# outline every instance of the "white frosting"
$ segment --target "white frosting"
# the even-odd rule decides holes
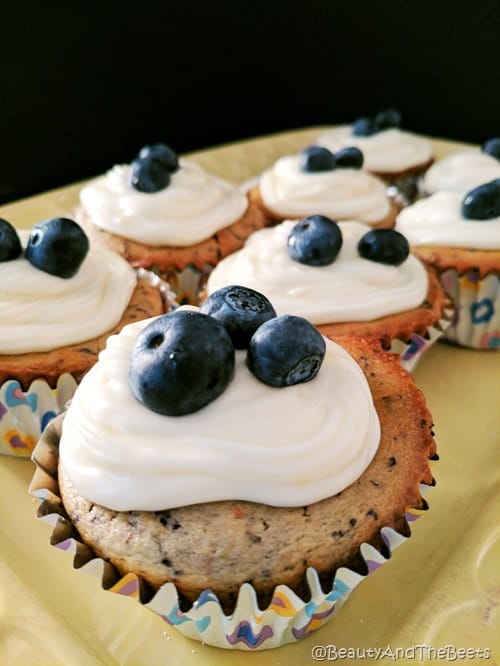
[[[136,273],[125,260],[107,249],[92,246],[78,271],[73,277],[65,279],[47,273],[34,267],[24,256],[0,264],[0,363],[2,354],[18,354],[49,350],[95,338],[114,327],[121,318],[136,284]],[[29,232],[19,232],[22,244],[26,245]]]
[[[396,229],[405,235],[411,245],[418,246],[431,245],[449,247],[489,250],[494,250],[500,248],[500,217],[487,220],[469,220],[464,218],[461,213],[461,206],[464,195],[457,192],[446,192],[442,191],[434,194],[402,210],[397,218]]]
[[[363,152],[364,160],[363,168],[368,171],[377,172],[396,173],[428,162],[432,157],[432,147],[429,141],[412,133],[395,128],[386,129],[369,136],[353,136],[351,125],[342,125],[326,131],[317,138],[316,143],[327,148],[334,153],[348,146],[356,146]]]
[[[228,499],[246,500],[278,506],[303,506],[336,494],[356,480],[364,471],[375,454],[380,438],[380,427],[368,384],[360,368],[342,348],[329,340],[323,365],[314,380],[284,388],[273,388],[258,381],[246,367],[244,351],[237,352],[234,380],[217,399],[197,412],[179,417],[167,416],[152,412],[134,398],[128,383],[129,357],[138,333],[151,319],[126,326],[119,335],[110,337],[97,363],[83,379],[64,419],[60,450],[62,465],[80,494],[92,501],[115,510],[160,510],[197,503]]]
[[[277,160],[273,166],[262,174],[259,183],[261,196],[266,207],[280,215],[292,218],[299,218],[315,214],[322,214],[335,220],[356,219],[369,223],[374,223],[382,220],[390,213],[391,205],[386,192],[386,185],[378,178],[358,169],[342,168],[320,172],[304,172],[300,170],[300,156],[296,154],[283,157]]]
[[[433,164],[426,173],[423,182],[423,191],[428,194],[443,190],[464,193],[478,186],[500,177],[500,160],[488,154],[484,153],[478,148],[473,148],[468,150],[460,151],[447,156]]]
[[[240,189],[208,173],[194,163],[181,159],[179,169],[171,175],[170,184],[162,190],[154,193],[143,193],[133,188],[130,183],[131,165],[116,165],[104,175],[93,180],[81,190],[80,197],[81,205],[93,224],[114,234],[152,246],[190,246],[208,238],[220,229],[238,220],[245,212],[249,201]]]
[[[369,226],[356,222],[339,223],[343,239],[341,251],[333,263],[318,267],[308,266],[290,259],[287,248],[287,239],[296,222],[287,220],[280,225],[255,232],[247,241],[243,248],[220,262],[209,277],[207,288],[209,294],[224,286],[231,284],[240,284],[257,290],[267,296],[279,314],[289,313],[303,316],[315,324],[371,320],[418,306],[424,300],[428,287],[427,273],[419,260],[411,256],[399,266],[390,266],[360,258],[357,248],[358,240],[370,230]]]

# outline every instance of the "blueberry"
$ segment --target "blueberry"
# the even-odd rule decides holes
[[[375,123],[377,131],[386,129],[391,128],[399,128],[402,123],[402,116],[400,110],[390,108],[379,112],[375,115]]]
[[[288,253],[293,260],[310,266],[322,266],[330,264],[335,260],[342,246],[342,237],[340,229],[336,222],[322,215],[315,215],[303,219],[295,224],[288,238]]]
[[[217,398],[227,387],[234,375],[235,353],[229,335],[221,324],[214,318],[198,312],[186,310],[179,310],[156,318],[143,329],[138,336],[130,357],[129,384],[135,397],[150,410],[172,416],[178,416],[195,412]]]
[[[17,233],[14,227],[6,220],[0,217],[0,262],[9,261],[18,257],[22,252],[21,244]]]
[[[73,220],[66,218],[54,218],[37,224],[31,231],[25,253],[27,259],[35,267],[50,274],[63,278],[70,278],[77,273],[89,250],[89,241],[83,229]]]
[[[352,125],[352,134],[355,136],[371,136],[377,132],[377,128],[374,121],[368,117],[359,117]]]
[[[463,199],[461,208],[463,217],[467,219],[482,220],[492,219],[500,216],[500,178],[481,185],[468,192]]]
[[[169,171],[173,173],[178,170],[179,166],[178,157],[174,150],[165,144],[160,143],[144,146],[139,153],[139,159],[148,157],[152,158],[159,162]]]
[[[258,379],[271,386],[278,387],[288,386],[312,380],[318,372],[322,363],[326,349],[325,341],[323,337],[311,323],[302,317],[291,315],[284,315],[270,319],[260,326],[252,337],[247,352],[247,366]]]
[[[350,168],[361,169],[364,159],[362,151],[358,148],[354,146],[350,146],[342,149],[333,155],[334,157],[338,168]]]
[[[407,258],[409,254],[409,244],[405,236],[398,232],[392,229],[373,229],[368,232],[362,237],[358,243],[358,251],[361,257],[379,263],[397,266],[404,262]]]
[[[131,165],[131,184],[134,189],[144,193],[154,193],[164,189],[170,184],[170,172],[162,163],[151,157],[143,157],[133,161]]]
[[[218,290],[211,294],[201,306],[199,311],[215,318],[224,326],[232,341],[233,345],[236,349],[246,349],[253,334],[262,323],[276,316],[276,312],[268,299],[260,293],[247,287],[236,285],[229,285]]]
[[[336,165],[335,159],[331,151],[324,147],[320,146],[311,146],[301,151],[300,156],[300,170],[306,172],[316,172],[329,171],[335,169]]]
[[[482,152],[483,152],[492,156],[499,160],[500,160],[500,137],[496,137],[486,141],[482,146]]]

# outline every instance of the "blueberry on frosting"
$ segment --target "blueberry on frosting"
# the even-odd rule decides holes
[[[89,244],[88,237],[80,226],[73,220],[66,218],[54,218],[37,224],[31,231],[25,253],[26,258],[35,267],[45,272],[65,279],[73,277],[77,272],[89,251]]]
[[[11,223],[0,217],[0,262],[10,261],[20,256],[22,252],[22,247],[17,232]]]
[[[211,316],[218,320],[226,329],[236,349],[243,349],[247,348],[251,338],[259,326],[268,320],[276,316],[276,311],[270,302],[263,294],[250,288],[238,285],[229,285],[214,292],[204,301],[200,308],[200,312]]]
[[[495,218],[500,216],[500,177],[491,181],[483,184],[469,191],[463,199],[461,209],[463,217],[467,219],[478,220],[486,220]]]
[[[355,136],[371,136],[377,132],[377,128],[372,118],[366,117],[361,117],[356,119],[352,125],[352,134]]]
[[[293,228],[288,238],[288,254],[294,261],[311,266],[322,266],[330,264],[335,260],[342,246],[342,237],[340,229],[336,222],[323,215],[315,215],[300,220]]]
[[[151,410],[165,415],[178,416],[193,413],[217,398],[227,387],[234,375],[235,353],[231,340],[223,325],[214,318],[194,311],[178,310],[153,320],[140,333],[131,354],[129,370],[129,382],[132,392],[138,400]]]
[[[496,137],[488,140],[483,144],[481,148],[482,152],[487,154],[500,160],[500,137]]]
[[[352,134],[355,136],[371,136],[386,129],[393,128],[400,128],[402,121],[401,113],[397,109],[389,108],[376,113],[375,118],[365,117],[361,117],[354,121],[352,125]]]
[[[261,381],[273,387],[285,387],[312,380],[317,374],[322,364],[326,349],[324,338],[311,323],[302,317],[291,315],[282,315],[271,319],[260,326],[252,337],[247,354],[247,365],[253,374]]]
[[[364,161],[364,157],[362,151],[358,148],[354,146],[349,146],[340,150],[334,154],[337,168],[350,168],[361,169]]]
[[[327,148],[320,146],[311,146],[300,152],[300,170],[306,172],[315,172],[330,171],[336,168],[336,162],[333,153]]]
[[[404,262],[409,255],[409,244],[406,238],[400,233],[392,229],[373,229],[362,236],[358,243],[358,251],[361,257],[376,262],[389,265],[397,266]]]
[[[163,190],[169,185],[171,174],[178,170],[179,166],[178,156],[169,146],[159,143],[154,145],[145,146],[140,150],[139,155],[131,164],[131,174],[130,181],[133,188],[144,193],[154,193]]]

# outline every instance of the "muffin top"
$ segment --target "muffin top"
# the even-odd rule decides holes
[[[132,185],[134,170],[133,164],[116,165],[105,174],[93,180],[83,187],[80,194],[80,201],[83,212],[94,225],[111,233],[152,246],[190,246],[208,238],[220,229],[238,220],[246,211],[249,202],[243,192],[233,185],[208,173],[195,163],[180,158],[176,171],[170,174],[168,185],[155,191],[141,191]]]
[[[377,173],[397,173],[428,162],[432,159],[432,148],[429,141],[412,133],[393,127],[364,136],[356,135],[353,130],[353,125],[342,125],[322,132],[315,142],[335,152],[349,146],[356,146],[361,150],[364,156],[364,169]]]
[[[23,254],[12,260],[0,262],[0,354],[20,354],[51,350],[94,338],[111,329],[121,318],[136,284],[136,274],[129,264],[115,253],[103,248],[92,246],[73,277],[60,277],[32,265]],[[22,230],[19,235],[23,249],[27,244],[30,232]]]
[[[380,179],[358,168],[337,168],[319,171],[305,171],[301,166],[302,154],[291,154],[278,159],[271,168],[265,171],[260,178],[259,183],[260,192],[264,205],[271,211],[279,215],[297,219],[308,215],[321,214],[337,220],[356,219],[370,224],[380,222],[391,213],[391,204],[386,192],[386,186]]]
[[[425,299],[428,287],[427,272],[417,257],[409,256],[398,265],[390,265],[367,259],[359,255],[358,244],[365,234],[371,231],[369,226],[360,222],[348,221],[338,223],[342,239],[342,246],[336,258],[328,265],[312,266],[293,260],[288,252],[288,239],[297,222],[288,220],[276,226],[256,232],[248,240],[243,249],[222,260],[209,277],[207,288],[209,294],[225,285],[235,283],[244,285],[265,293],[274,305],[278,313],[294,313],[305,317],[315,324],[370,320],[416,307]]]
[[[247,367],[244,351],[236,351],[234,377],[222,394],[201,409],[181,416],[170,416],[154,412],[134,397],[129,382],[129,360],[138,336],[152,319],[125,326],[119,335],[111,336],[97,363],[83,379],[65,416],[60,447],[61,461],[65,471],[80,494],[92,501],[115,510],[161,510],[199,503],[230,499],[252,501],[274,506],[303,506],[336,494],[360,476],[375,454],[380,440],[380,426],[366,378],[357,363],[338,345],[325,339],[326,351],[322,365],[313,380],[280,388],[263,383]]]
[[[500,178],[472,189],[465,195],[458,192],[437,192],[402,210],[396,219],[396,229],[405,235],[412,246],[430,246],[464,248],[479,250],[494,250],[500,248]]]

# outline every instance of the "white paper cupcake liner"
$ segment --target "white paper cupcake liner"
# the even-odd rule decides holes
[[[241,586],[233,614],[225,614],[215,594],[210,590],[204,590],[189,610],[182,610],[174,583],[166,583],[151,597],[144,594],[144,585],[135,574],[120,575],[110,564],[99,558],[80,540],[76,531],[66,516],[58,491],[57,474],[59,436],[55,428],[49,429],[32,454],[37,466],[29,491],[42,501],[37,516],[52,525],[51,544],[71,555],[74,569],[99,577],[103,588],[114,593],[133,598],[158,615],[167,623],[187,637],[215,647],[251,651],[274,648],[303,639],[322,626],[335,615],[361,581],[389,559],[395,549],[409,538],[386,526],[380,530],[385,547],[383,554],[365,542],[359,549],[367,571],[364,575],[345,567],[337,569],[331,587],[327,592],[323,591],[317,572],[311,568],[307,569],[306,580],[310,597],[307,603],[286,585],[279,585],[275,588],[271,602],[264,610],[260,610],[254,588],[248,582]],[[423,510],[411,509],[405,515],[406,521],[411,524],[427,509],[425,501]],[[75,577],[75,587],[84,589],[86,580]],[[420,485],[420,492],[425,495],[430,486]]]
[[[471,270],[461,275],[454,269],[450,269],[441,273],[440,278],[442,286],[456,304],[455,315],[451,324],[444,334],[444,339],[458,345],[475,349],[488,350],[500,350],[500,276],[498,272],[493,272],[480,279],[477,270]]]

